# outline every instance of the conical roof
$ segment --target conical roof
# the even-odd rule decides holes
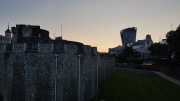
[[[8,29],[4,32],[7,33],[11,33],[11,31],[9,29],[9,22],[8,24]]]
[[[6,33],[10,33],[12,32],[8,29],[4,32]]]

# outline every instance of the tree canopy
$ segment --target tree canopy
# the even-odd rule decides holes
[[[121,60],[119,61],[123,62],[127,60],[130,60],[128,59],[133,57],[136,58],[140,58],[141,56],[141,54],[139,52],[135,51],[134,50],[132,47],[125,47],[125,48],[121,54],[117,57],[117,60]]]
[[[151,50],[150,54],[151,56],[156,57],[169,57],[170,53],[169,55],[169,50],[168,45],[166,45],[158,43],[156,43],[152,44],[148,49],[149,49],[150,52]]]
[[[125,47],[123,51],[117,58],[117,59],[121,61],[125,61],[129,59],[129,58],[133,56],[134,52],[133,48],[131,47]]]
[[[175,57],[176,59],[180,59],[180,24],[175,31],[171,30],[173,31],[170,31],[166,34],[167,42],[169,45],[171,49],[175,54]]]

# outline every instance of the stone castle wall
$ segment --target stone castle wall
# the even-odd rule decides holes
[[[55,83],[56,85],[56,97],[57,101],[78,101],[79,73],[79,66],[80,68],[80,95],[81,101],[87,101],[94,97],[97,93],[97,84],[103,80],[114,72],[114,64],[115,60],[111,57],[101,57],[99,52],[97,52],[97,48],[86,45],[80,45],[68,43],[63,44],[59,42],[55,43],[22,43],[4,44],[0,44],[0,65],[1,63],[0,70],[0,94],[2,97],[3,101],[55,101]],[[58,55],[57,60],[57,71],[56,68],[56,59],[55,55]]]

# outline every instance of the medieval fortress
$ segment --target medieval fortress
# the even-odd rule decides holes
[[[40,28],[40,26],[20,25],[16,25],[16,27],[12,27],[9,31],[4,33],[10,33],[6,39],[9,41],[1,41],[0,46],[0,94],[0,101],[88,101],[94,97],[98,94],[98,83],[110,75],[114,72],[114,66],[115,60],[113,57],[105,56],[101,56],[99,52],[97,52],[97,47],[92,47],[78,42],[63,40],[60,36],[53,40],[49,38],[49,32]],[[12,34],[12,40],[11,37],[11,32]]]

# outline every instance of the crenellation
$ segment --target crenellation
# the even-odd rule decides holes
[[[45,53],[52,52],[53,52],[52,47],[52,43],[39,43],[39,52]]]
[[[72,44],[66,44],[66,52],[64,53],[68,54],[72,54],[76,53],[77,47],[76,45]]]
[[[13,52],[14,50],[14,42],[13,44]]]
[[[97,47],[91,47],[91,54],[96,54],[97,52]]]
[[[84,50],[84,45],[78,44],[77,47],[77,53],[84,54],[85,53]]]
[[[0,44],[0,54],[4,52],[3,49],[4,51],[4,45],[2,44]]]
[[[51,51],[53,51],[54,52],[56,48],[54,50],[55,45],[54,47],[54,43],[51,43]]]
[[[65,54],[67,49],[66,48],[66,44],[64,44],[64,50]]]
[[[3,44],[3,51],[4,53],[8,53],[13,51],[13,44]]]
[[[27,47],[27,43],[24,43],[24,53],[26,51]]]
[[[87,54],[91,54],[91,46],[87,45],[83,46],[85,47],[85,53]]]
[[[6,52],[6,44],[3,44],[3,50],[1,51]]]
[[[93,47],[94,49],[94,53],[97,54],[98,53],[97,48],[98,47]]]
[[[56,43],[51,44],[53,45],[53,52],[60,53],[61,53],[65,52],[64,45],[63,43],[58,42]]]
[[[14,43],[14,48],[13,52],[17,53],[21,53],[24,52],[24,43]]]

